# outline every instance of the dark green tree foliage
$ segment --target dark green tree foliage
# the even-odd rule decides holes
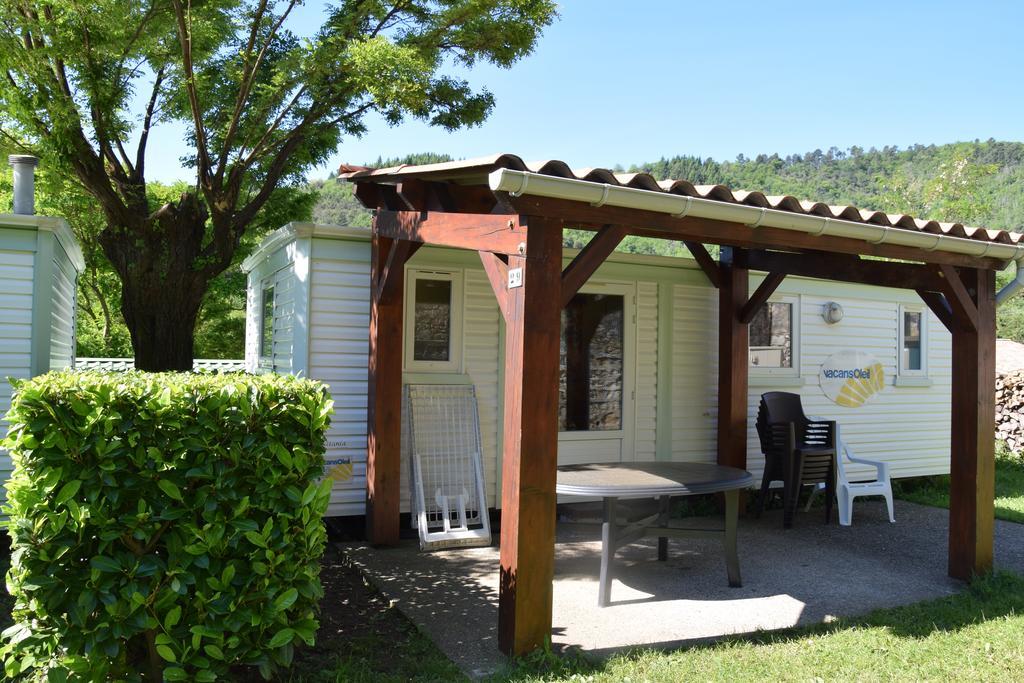
[[[332,481],[321,481],[331,402],[325,385],[293,376],[62,372],[18,382],[9,419],[11,426],[4,448],[9,448],[15,469],[6,491],[13,562],[6,582],[15,600],[14,625],[4,632],[0,652],[8,679],[35,673],[50,681],[139,680],[217,680],[234,665],[251,664],[268,677],[275,667],[289,665],[296,645],[312,642],[317,628],[316,607],[322,593],[318,565],[327,541],[323,523]]]
[[[494,105],[493,95],[445,72],[452,66],[467,68],[481,61],[507,68],[531,51],[542,29],[556,16],[551,0],[407,0],[386,3],[343,0],[330,8],[321,28],[308,41],[289,30],[289,18],[300,0],[98,0],[88,3],[53,3],[19,0],[0,5],[0,136],[32,149],[95,198],[104,220],[97,241],[121,281],[121,312],[131,334],[137,367],[151,370],[191,368],[194,331],[210,283],[234,263],[238,249],[272,199],[302,203],[304,172],[326,160],[345,136],[363,134],[366,113],[378,112],[393,125],[410,116],[449,129],[481,123]],[[180,195],[154,208],[146,176],[148,140],[153,127],[170,120],[186,126],[185,162],[195,170],[195,178]],[[130,114],[134,101],[145,103],[141,117]]]

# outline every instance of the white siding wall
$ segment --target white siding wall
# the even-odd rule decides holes
[[[72,367],[75,351],[75,322],[76,272],[61,247],[57,244],[53,268],[53,296],[51,312],[51,336],[49,354],[49,368],[55,370]]]
[[[6,434],[8,423],[2,419],[10,407],[12,388],[7,378],[27,379],[30,375],[33,272],[34,254],[26,252],[0,251],[0,432]],[[10,475],[12,467],[7,451],[0,450],[0,481],[6,481]],[[0,500],[5,498],[4,491],[0,488]]]
[[[654,460],[656,455],[658,352],[658,284],[650,282],[638,282],[637,286],[636,301],[636,358],[634,460]]]
[[[927,364],[931,386],[895,386],[900,302],[919,305],[912,292],[788,278],[780,288],[776,296],[797,296],[799,301],[800,341],[799,359],[801,386],[790,386],[785,380],[775,384],[769,379],[759,380],[752,372],[748,403],[748,468],[760,482],[763,462],[754,426],[761,392],[776,390],[800,393],[807,414],[838,420],[844,439],[859,456],[889,462],[894,478],[949,473],[951,357],[951,336],[929,311],[924,314],[928,321]],[[818,378],[821,365],[830,355],[842,349],[854,349],[872,354],[883,364],[887,388],[858,409],[841,407],[827,398],[821,391]],[[845,314],[843,320],[835,325],[827,325],[821,317],[822,306],[830,301],[841,303]],[[756,287],[760,279],[752,277],[751,288]]]
[[[475,387],[479,412],[484,480],[490,506],[496,506],[500,496],[497,488],[499,463],[497,449],[500,421],[498,412],[501,389],[499,383],[499,366],[504,363],[500,353],[500,313],[488,280],[482,269],[470,269],[465,272],[464,283],[464,338],[463,357],[466,371]],[[403,482],[408,476],[403,473]]]
[[[259,305],[260,292],[259,281],[255,273],[249,273],[247,280],[246,304],[245,339],[244,354],[246,372],[256,373],[258,369],[259,343],[259,320],[260,316]]]
[[[899,303],[918,304],[913,293],[788,278],[776,294],[798,298],[800,376],[777,380],[752,375],[749,397],[748,467],[758,479],[763,465],[754,429],[759,394],[775,389],[801,393],[808,413],[839,419],[844,436],[859,455],[891,461],[895,477],[948,472],[950,356],[950,336],[928,312],[928,367],[931,386],[891,386],[896,373]],[[313,238],[308,374],[329,384],[336,405],[328,438],[328,470],[338,467],[329,515],[352,515],[364,513],[366,474],[367,332],[369,323],[369,243],[361,240]],[[671,391],[671,453],[673,460],[714,462],[716,455],[717,388],[717,291],[696,277],[671,275],[672,310]],[[463,276],[462,376],[450,373],[406,373],[405,381],[472,382],[476,388],[480,412],[485,481],[490,506],[500,504],[501,319],[488,282],[480,267],[452,255],[451,251],[426,248],[417,253],[415,266],[460,270]],[[659,330],[658,283],[643,277],[644,269],[618,264],[607,278],[628,282],[623,273],[636,273],[635,415],[633,453],[624,453],[624,458],[653,459],[656,453]],[[828,355],[845,347],[870,352],[883,362],[890,387],[882,394],[859,409],[843,409],[825,398],[817,384],[819,367]],[[258,312],[260,283],[272,276],[277,292],[275,319],[275,359],[278,371],[287,372],[291,367],[294,296],[299,292],[293,267],[250,278],[249,310]],[[837,300],[846,310],[843,322],[829,327],[820,317],[821,304]],[[258,313],[248,319],[247,360],[258,355]],[[408,469],[403,458],[401,510],[409,511]],[[27,259],[26,294],[31,294],[31,258]],[[761,279],[754,275],[751,292]]]
[[[275,253],[270,269],[265,267],[250,274],[247,295],[246,341],[245,353],[247,369],[254,372],[268,372],[291,373],[295,367],[294,354],[296,298],[305,294],[297,278],[292,245]],[[260,356],[262,344],[260,337],[262,328],[262,300],[264,288],[274,287],[274,302],[272,344],[272,358],[265,359]]]
[[[280,373],[290,373],[293,368],[293,345],[295,329],[295,318],[296,296],[301,295],[293,264],[289,263],[288,266],[279,270],[271,276],[274,288],[273,360],[273,370]]]
[[[707,285],[674,285],[672,372],[672,459],[678,461],[712,462],[716,461],[717,387],[718,377],[717,290]]]
[[[368,336],[370,300],[369,246],[366,242],[333,242],[332,258],[317,257],[318,241],[314,240],[311,270],[312,291],[310,321],[309,376],[328,383],[335,403],[335,410],[327,437],[328,472],[335,466],[346,472],[351,465],[351,477],[340,475],[333,488],[328,516],[364,514],[366,478],[366,418],[368,363]]]

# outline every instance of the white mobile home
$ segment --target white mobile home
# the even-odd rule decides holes
[[[563,314],[559,463],[655,459],[714,462],[716,457],[717,383],[717,293],[693,260],[615,253],[600,267]],[[758,480],[763,460],[753,428],[760,394],[769,390],[801,393],[808,412],[839,420],[844,438],[861,456],[889,462],[896,478],[949,472],[951,355],[950,334],[912,291],[788,277],[751,323],[748,466]],[[270,235],[242,267],[248,274],[246,361],[249,371],[298,372],[329,383],[337,407],[328,439],[328,475],[336,480],[329,515],[356,515],[364,513],[370,262],[369,230],[292,223]],[[472,383],[477,390],[484,455],[484,472],[490,505],[499,506],[503,322],[487,278],[476,253],[428,246],[419,250],[407,265],[403,377],[406,383]],[[840,393],[832,380],[849,354],[880,369],[880,388]],[[402,490],[402,511],[408,511],[408,490]],[[762,278],[751,274],[751,292]],[[576,253],[565,249],[567,263]]]
[[[6,378],[23,379],[54,370],[73,366],[75,351],[76,289],[78,276],[84,269],[83,256],[66,222],[57,218],[32,215],[0,214],[0,378],[0,418],[8,412],[13,389]],[[5,482],[11,471],[11,462],[6,452],[0,449],[0,477]],[[6,422],[0,421],[0,430],[6,434]]]

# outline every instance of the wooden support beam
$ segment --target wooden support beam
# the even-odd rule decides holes
[[[951,577],[967,580],[991,571],[993,564],[994,508],[995,348],[996,329],[995,280],[993,271],[970,270],[962,272],[964,291],[974,290],[970,302],[976,309],[978,324],[974,329],[959,323],[952,331],[952,376],[949,555],[948,571]]]
[[[892,262],[862,259],[853,256],[818,252],[811,254],[774,251],[752,250],[747,253],[747,264],[750,269],[791,275],[893,288],[938,291],[942,285],[934,266],[902,262]]]
[[[503,462],[498,642],[501,650],[510,655],[520,655],[543,646],[551,633],[556,505],[555,491],[558,441],[558,392],[561,301],[562,223],[530,216],[527,221],[527,257],[510,256],[509,268],[523,268],[523,285],[509,290],[505,346]]]
[[[379,210],[375,218],[375,228],[381,236],[413,242],[506,254],[520,254],[520,246],[526,249],[526,231],[517,218],[504,215],[431,212]]]
[[[946,328],[948,331],[952,332],[955,322],[953,318],[953,314],[949,304],[943,294],[939,292],[922,290],[916,290],[923,301]]]
[[[785,278],[786,273],[771,272],[765,278],[749,299],[743,306],[740,312],[739,317],[740,322],[744,324],[749,324],[758,311],[768,300]]]
[[[746,469],[747,441],[747,409],[749,346],[749,326],[741,320],[741,312],[748,302],[749,272],[733,249],[723,247],[721,261],[721,284],[719,290],[719,366],[717,444],[717,463]]]
[[[380,301],[388,303],[398,294],[398,288],[402,286],[404,277],[393,277],[394,272],[398,269],[404,269],[405,264],[422,245],[421,243],[415,243],[402,240],[393,240],[387,255],[385,264],[379,276],[377,284],[377,296]]]
[[[565,269],[562,274],[561,302],[563,309],[572,298],[614,250],[627,234],[626,228],[620,226],[605,226],[593,236],[588,243]]]
[[[485,186],[473,186],[424,180],[420,178],[406,178],[394,185],[356,182],[356,196],[365,207],[372,209],[387,210],[441,211],[450,212],[487,214],[497,212],[507,212],[508,208],[498,204],[498,198]]]
[[[369,361],[367,423],[367,470],[366,511],[367,539],[375,545],[393,545],[399,541],[399,505],[402,482],[400,477],[403,314],[404,262],[414,249],[379,234],[374,229],[371,251],[371,303],[369,337]]]
[[[887,244],[876,244],[857,239],[817,235],[764,226],[753,228],[745,224],[691,217],[676,218],[668,214],[603,205],[598,208],[587,203],[528,195],[513,197],[503,192],[499,198],[514,207],[521,213],[559,218],[574,228],[594,229],[607,224],[619,224],[629,227],[629,234],[664,239],[672,239],[747,248],[794,250],[813,250],[963,266],[976,268],[1001,269],[1006,263],[1001,260]]]
[[[979,322],[979,312],[971,294],[963,282],[957,269],[947,265],[940,265],[940,287],[952,310],[955,323],[973,330],[978,330]]]
[[[685,241],[684,243],[712,285],[716,288],[720,287],[720,276],[719,265],[711,256],[703,244],[691,241]]]
[[[480,250],[478,254],[495,296],[504,320],[508,321],[508,263],[503,256]]]

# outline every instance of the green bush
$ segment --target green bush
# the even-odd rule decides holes
[[[320,597],[319,564],[327,540],[322,518],[328,504],[330,479],[320,482],[331,401],[324,385],[295,377],[197,374],[97,373],[61,372],[16,383],[7,442],[15,465],[6,507],[12,544],[12,566],[6,583],[15,600],[14,625],[3,633],[2,655],[7,676],[44,677],[50,681],[128,679],[213,681],[237,664],[255,665],[266,678],[276,666],[290,664],[295,644],[312,642],[318,625],[314,614]]]

